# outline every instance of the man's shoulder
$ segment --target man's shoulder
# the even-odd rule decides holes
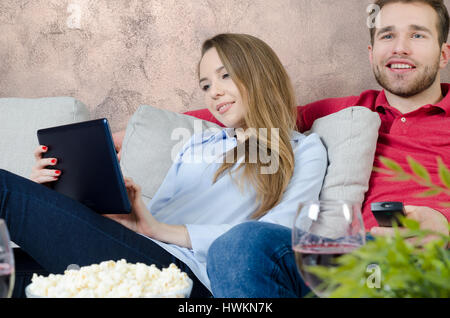
[[[304,107],[308,107],[321,105],[330,106],[340,107],[345,108],[343,107],[360,106],[365,106],[369,107],[374,103],[380,93],[380,90],[367,90],[358,95],[348,96],[342,97],[338,97],[328,98],[312,102],[303,106]]]
[[[373,109],[380,92],[376,90],[366,90],[358,96],[350,96],[324,99],[307,104],[298,108],[299,117],[301,121],[297,124],[302,131],[306,131],[312,126],[313,122],[317,119],[339,111],[348,107],[357,106],[361,106]]]

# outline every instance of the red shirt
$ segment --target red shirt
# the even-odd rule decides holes
[[[388,103],[384,91],[369,90],[364,92],[359,96],[325,99],[298,108],[299,118],[298,124],[302,131],[310,129],[315,119],[319,118],[352,106],[364,106],[379,114],[381,122],[374,163],[375,167],[384,167],[379,160],[379,155],[392,159],[401,165],[405,171],[411,172],[406,157],[410,156],[427,168],[432,180],[436,184],[442,185],[439,178],[436,158],[440,155],[447,167],[450,167],[450,94],[447,94],[450,88],[450,84],[442,84],[443,100],[434,105],[425,105],[415,111],[406,114],[402,114]],[[401,201],[406,205],[427,206],[440,212],[450,221],[450,208],[444,208],[440,206],[440,202],[450,202],[450,197],[443,194],[431,197],[420,198],[416,195],[428,189],[412,181],[393,182],[387,179],[386,175],[376,172],[372,172],[369,182],[369,188],[365,195],[365,201],[363,205],[363,219],[367,230],[378,225],[370,209],[370,203],[382,201]],[[206,109],[186,113],[195,117],[221,124]]]

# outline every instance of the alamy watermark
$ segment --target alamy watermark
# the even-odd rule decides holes
[[[209,164],[214,163],[262,163],[260,174],[275,174],[279,168],[279,128],[271,128],[269,133],[269,129],[265,128],[235,128],[235,136],[227,136],[230,138],[224,138],[222,134],[226,134],[224,130],[216,127],[208,128],[204,128],[201,120],[194,120],[194,131],[183,127],[176,128],[172,131],[171,140],[179,141],[172,147],[171,156],[173,162],[180,161],[184,163],[205,163]],[[270,150],[266,141],[270,141]],[[214,141],[208,142],[213,137]],[[236,147],[236,151],[232,150]],[[246,153],[246,146],[248,150]]]
[[[378,26],[379,26],[380,21],[379,16],[380,18],[379,12],[380,14],[381,9],[378,5],[374,4],[371,4],[367,6],[366,11],[369,15],[367,19],[367,27],[370,29],[374,28]]]
[[[81,29],[81,15],[82,17],[81,11],[82,13],[81,6],[77,3],[70,3],[67,8],[67,13],[69,13],[70,14],[66,21],[66,24],[69,29]]]
[[[376,264],[371,264],[367,266],[366,271],[367,274],[371,274],[367,277],[366,282],[366,286],[371,289],[377,288],[377,289],[381,288],[381,279],[382,279],[380,266]]]

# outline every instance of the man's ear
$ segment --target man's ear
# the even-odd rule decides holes
[[[450,44],[446,43],[443,43],[441,50],[440,63],[440,68],[442,69],[446,67],[449,62],[450,58]]]
[[[373,46],[371,45],[368,46],[369,56],[369,60],[371,65],[373,65]]]

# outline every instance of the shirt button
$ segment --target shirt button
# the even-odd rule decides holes
[[[407,121],[405,117],[402,117],[401,120],[401,122],[406,123],[406,121]]]

